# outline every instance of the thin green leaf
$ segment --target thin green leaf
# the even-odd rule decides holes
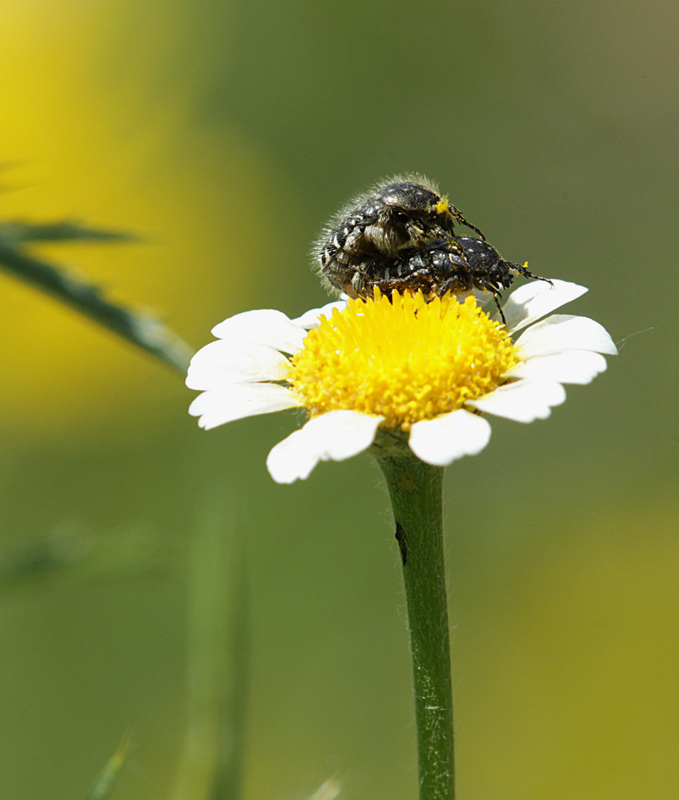
[[[143,575],[166,575],[173,570],[173,555],[168,547],[167,538],[153,528],[142,523],[122,525],[104,532],[85,528],[74,522],[64,521],[45,534],[30,541],[0,546],[0,595],[44,586],[49,582],[59,581],[61,585],[76,585],[92,581],[133,579]]]
[[[113,302],[104,297],[99,287],[74,275],[65,269],[24,253],[0,241],[0,266],[21,280],[55,297],[97,323],[168,364],[183,374],[186,370],[192,349],[158,319]]]
[[[27,542],[15,547],[3,547],[0,551],[0,591],[35,578],[42,578],[72,565],[78,561],[78,554],[76,549],[70,547],[68,543],[51,534],[38,540]]]
[[[4,246],[15,249],[25,244],[36,243],[71,242],[131,242],[140,241],[140,237],[130,233],[92,228],[82,223],[71,220],[65,220],[51,223],[29,223],[18,221],[0,223],[0,242]]]
[[[131,729],[127,730],[116,752],[109,760],[90,791],[86,797],[86,800],[107,800],[111,797],[115,784],[128,753],[131,735]]]
[[[338,782],[334,779],[330,778],[323,782],[323,783],[311,796],[308,800],[336,800],[340,793],[341,788]]]
[[[225,524],[223,509],[212,507],[198,524],[192,543],[192,563],[189,581],[189,602],[188,727],[174,794],[175,800],[236,800],[240,797],[243,766],[244,725],[247,670],[248,609],[241,541],[236,536],[233,524]]]

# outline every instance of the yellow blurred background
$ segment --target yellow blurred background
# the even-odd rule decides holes
[[[449,468],[445,485],[460,794],[464,800],[668,800],[679,796],[679,552],[676,398],[676,155],[677,9],[669,4],[486,2],[248,2],[9,0],[2,4],[0,163],[0,219],[42,222],[68,218],[141,235],[141,244],[45,246],[38,251],[107,287],[112,297],[157,314],[196,348],[209,341],[213,324],[247,308],[272,307],[296,315],[326,299],[308,264],[308,247],[327,217],[352,194],[389,173],[416,171],[432,176],[509,260],[527,261],[536,273],[585,283],[591,292],[569,310],[601,320],[622,350],[592,387],[574,387],[550,420],[527,427],[499,422],[485,453]],[[0,797],[82,797],[130,724],[133,747],[115,796],[148,800],[171,797],[186,728],[187,560],[201,507],[216,496],[234,511],[228,528],[246,543],[250,634],[244,798],[305,798],[330,775],[343,786],[341,798],[414,798],[415,758],[403,600],[385,493],[368,457],[321,466],[305,484],[274,486],[263,466],[267,451],[299,422],[292,414],[248,420],[205,434],[185,412],[192,396],[175,373],[7,275],[0,273],[1,497]],[[42,576],[35,570],[18,577],[5,565],[46,538],[74,546],[73,565]]]

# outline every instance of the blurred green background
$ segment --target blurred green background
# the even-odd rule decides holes
[[[679,570],[677,384],[677,5],[663,2],[407,2],[116,0],[10,0],[3,4],[0,218],[42,221],[68,217],[146,235],[146,244],[59,246],[42,251],[107,286],[114,297],[158,312],[196,348],[210,340],[209,327],[242,309],[272,306],[294,316],[327,300],[308,264],[307,249],[324,221],[349,196],[388,174],[415,170],[430,176],[509,259],[528,262],[533,271],[586,284],[591,292],[567,310],[595,317],[610,330],[622,353],[590,388],[574,387],[549,421],[527,426],[497,421],[487,450],[448,469],[446,484],[447,544],[460,795],[464,800],[669,800],[679,795]],[[223,504],[225,533],[243,538],[248,579],[249,653],[244,798],[304,798],[332,775],[348,799],[414,798],[416,775],[409,669],[398,558],[379,474],[367,457],[320,466],[308,481],[287,488],[273,484],[264,466],[267,450],[299,424],[293,413],[246,420],[205,434],[185,412],[192,396],[175,373],[4,274],[0,278],[1,527],[0,796],[17,800],[82,798],[130,724],[132,747],[115,795],[130,800],[173,798],[186,729],[188,579],[191,544],[206,503]],[[39,571],[45,540],[72,565]]]

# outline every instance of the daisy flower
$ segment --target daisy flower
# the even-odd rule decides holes
[[[338,301],[293,320],[277,310],[255,310],[237,314],[212,328],[217,340],[200,349],[191,361],[186,382],[189,388],[201,391],[188,410],[205,430],[245,417],[293,408],[305,409],[309,420],[271,450],[266,463],[273,480],[283,484],[306,478],[320,461],[347,459],[373,446],[378,453],[407,446],[421,461],[442,467],[466,455],[478,454],[488,443],[492,429],[486,414],[525,423],[548,417],[552,407],[565,402],[564,384],[586,384],[607,368],[604,356],[618,352],[610,336],[600,324],[586,317],[551,313],[586,292],[587,288],[563,281],[529,283],[512,292],[503,307],[505,323],[485,312],[471,295],[462,302],[453,296],[426,298],[419,294],[396,294],[390,299],[376,292],[374,299]]]

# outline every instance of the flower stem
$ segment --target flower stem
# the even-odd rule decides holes
[[[418,753],[420,800],[453,800],[455,795],[453,713],[449,641],[442,525],[442,483],[443,469],[426,464],[411,455],[381,457],[379,462],[386,479],[393,507],[396,526],[396,537],[400,547],[407,604],[413,674]]]

